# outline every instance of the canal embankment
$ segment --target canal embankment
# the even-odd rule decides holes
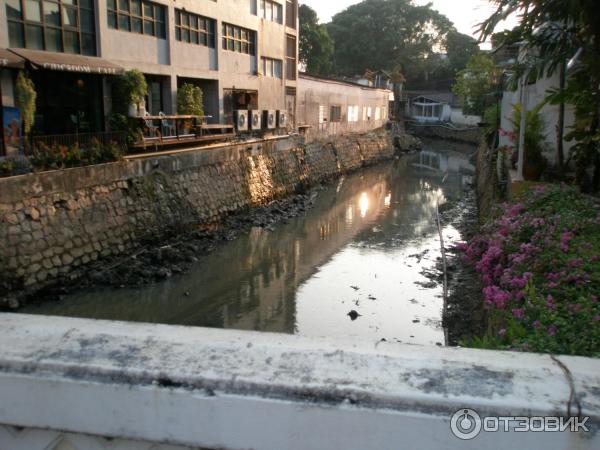
[[[30,295],[43,289],[68,286],[101,262],[104,268],[123,264],[122,257],[144,252],[149,243],[155,246],[166,239],[192,231],[202,234],[235,213],[270,204],[245,220],[251,224],[256,221],[271,222],[296,214],[309,206],[314,194],[308,190],[326,181],[392,157],[394,152],[389,132],[380,130],[365,134],[343,136],[307,144],[298,136],[235,143],[208,148],[130,157],[114,163],[12,177],[0,180],[0,239],[8,245],[0,247],[1,305],[15,307]],[[153,249],[151,254],[162,260],[177,252]],[[203,248],[192,245],[179,259],[193,259],[193,253]],[[257,218],[262,210],[268,218]],[[149,277],[166,275],[151,272]]]

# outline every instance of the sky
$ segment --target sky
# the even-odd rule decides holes
[[[455,25],[459,31],[477,38],[480,37],[474,32],[474,27],[490,16],[493,11],[491,3],[486,0],[413,0],[415,4],[424,5],[428,3],[433,3],[433,8],[448,17]],[[360,2],[362,0],[300,0],[300,4],[306,4],[316,10],[322,23],[330,22],[332,16],[352,5]],[[497,30],[500,31],[505,28],[513,28],[516,24],[516,20],[512,19]]]

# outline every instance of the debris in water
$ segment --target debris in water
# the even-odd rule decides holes
[[[420,323],[420,319],[415,319],[411,322],[416,323]]]
[[[356,286],[350,286],[353,290],[358,291],[360,288]]]
[[[442,343],[438,342],[436,342],[436,346],[442,347],[444,345]]]
[[[190,296],[190,292],[188,291],[187,290],[184,294],[184,296],[189,297]]]
[[[369,293],[368,299],[371,300],[377,300],[377,298],[370,294]]]
[[[359,306],[360,301],[359,300],[359,299],[355,300],[354,301],[355,305],[358,306]]]
[[[357,311],[353,310],[351,310],[347,315],[350,317],[352,321],[354,321],[359,317],[361,316]]]
[[[418,304],[418,301],[417,300],[413,298],[414,299],[410,299],[409,302],[413,304]]]

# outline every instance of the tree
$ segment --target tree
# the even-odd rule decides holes
[[[299,59],[306,67],[307,72],[315,74],[325,74],[330,73],[333,65],[332,60],[334,49],[334,43],[325,25],[319,24],[319,20],[317,14],[313,9],[306,5],[300,5],[299,10],[300,33],[299,44]]]
[[[519,28],[523,39],[526,43],[522,49],[522,54],[529,55],[527,63],[517,68],[517,76],[521,76],[525,70],[532,71],[533,76],[538,79],[562,72],[565,68],[565,62],[573,58],[573,62],[570,73],[565,73],[565,85],[549,92],[549,100],[556,104],[566,103],[575,106],[575,122],[572,130],[565,138],[576,142],[572,154],[576,167],[577,182],[583,187],[589,167],[594,167],[592,183],[593,190],[600,189],[600,26],[600,3],[596,0],[491,0],[496,10],[481,26],[482,40],[492,35],[498,23],[510,15],[519,14]]]
[[[449,67],[454,75],[466,67],[468,62],[475,54],[479,53],[479,46],[477,40],[470,36],[460,33],[455,29],[453,29],[447,34],[446,39],[445,46]]]
[[[443,48],[446,35],[452,29],[452,24],[447,18],[431,8],[431,5],[415,6],[411,0],[365,0],[335,15],[327,28],[335,43],[334,60],[334,69],[338,74],[351,75],[363,73],[368,69],[385,69],[390,71],[401,65],[407,80],[413,79],[414,68],[424,62],[435,53],[435,48]],[[423,76],[420,71],[414,78]]]
[[[499,83],[500,72],[491,56],[480,51],[469,60],[465,69],[459,72],[455,83],[453,87],[453,92],[461,98],[464,103],[463,109],[466,114],[483,115],[487,105],[489,95],[493,93],[495,87]]]
[[[20,110],[22,118],[24,134],[28,134],[33,126],[35,117],[37,93],[33,81],[22,71],[20,71],[17,77],[15,88],[15,95],[16,105]]]
[[[203,100],[203,93],[200,87],[189,83],[185,83],[178,89],[177,96],[177,109],[179,114],[203,116],[204,115]]]

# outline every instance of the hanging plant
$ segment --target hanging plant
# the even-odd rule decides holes
[[[25,134],[29,134],[34,123],[36,108],[36,103],[37,93],[33,81],[22,71],[20,71],[17,77],[15,89],[15,101],[16,105],[20,110],[23,124],[22,128]]]

